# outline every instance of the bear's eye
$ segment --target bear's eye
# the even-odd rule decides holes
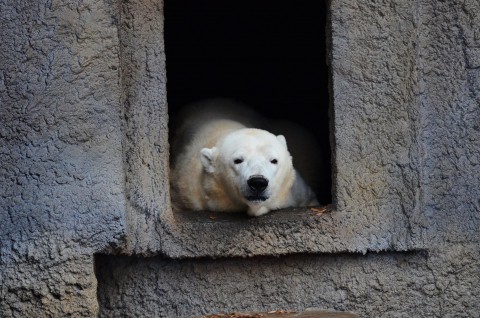
[[[277,164],[278,163],[277,159],[272,159],[270,162],[273,164]]]
[[[239,158],[235,159],[234,160],[234,164],[239,164],[243,162],[243,159]]]

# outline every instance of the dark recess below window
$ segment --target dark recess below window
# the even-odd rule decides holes
[[[248,104],[267,117],[287,119],[301,125],[314,134],[322,154],[320,178],[314,187],[322,204],[331,203],[331,170],[328,109],[329,105],[328,86],[328,73],[325,61],[325,28],[326,4],[322,1],[295,2],[291,1],[256,1],[194,0],[188,1],[164,0],[167,83],[167,94],[170,117],[174,118],[177,110],[188,103],[211,97],[229,97]]]

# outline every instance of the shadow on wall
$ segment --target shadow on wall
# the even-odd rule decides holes
[[[318,172],[317,177],[304,172],[318,196],[321,204],[331,203],[331,156],[329,136],[329,114],[328,73],[325,54],[325,26],[326,6],[322,1],[303,3],[295,6],[289,1],[245,1],[227,2],[219,0],[199,1],[181,1],[165,0],[165,34],[167,73],[167,93],[171,123],[170,132],[175,129],[173,122],[180,109],[187,104],[207,98],[223,97],[237,100],[250,106],[267,118],[272,118],[283,127],[300,125],[311,134],[311,141],[318,145],[318,149],[309,149],[311,161]],[[313,171],[308,163],[295,162],[295,152],[299,149],[305,153],[305,144],[293,143],[287,140],[294,159],[294,165],[301,171]],[[285,132],[272,129],[277,135]],[[296,138],[308,142],[304,138]]]

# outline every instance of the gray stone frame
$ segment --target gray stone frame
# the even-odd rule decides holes
[[[163,19],[161,9],[150,10],[143,4],[130,1],[122,3],[120,23],[120,50],[123,102],[126,122],[124,148],[128,206],[127,215],[128,223],[127,245],[119,253],[149,255],[161,254],[172,257],[275,255],[304,252],[357,252],[416,249],[421,247],[422,228],[426,221],[419,209],[421,193],[419,181],[421,159],[419,82],[417,59],[418,54],[417,17],[415,1],[399,2],[391,6],[331,1],[327,34],[330,36],[328,61],[331,69],[331,86],[333,169],[333,212],[319,215],[308,209],[297,209],[275,212],[256,219],[209,213],[172,213],[169,197],[168,160],[168,121],[164,43],[162,35]],[[363,15],[356,15],[350,6],[369,6],[362,9]],[[387,16],[385,20],[379,19],[377,15]]]

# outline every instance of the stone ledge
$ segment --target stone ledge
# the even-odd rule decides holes
[[[278,310],[276,311],[267,312],[243,313],[222,313],[203,316],[195,318],[358,318],[359,316],[353,313],[347,312],[343,312],[324,310],[309,310],[299,313],[290,311]]]
[[[164,223],[165,235],[160,235],[162,250],[162,255],[172,258],[221,257],[249,257],[259,255],[267,255],[278,256],[293,253],[361,253],[385,251],[404,251],[415,250],[415,246],[408,246],[406,240],[408,236],[398,226],[384,236],[379,232],[379,228],[388,227],[386,223],[392,217],[390,212],[370,214],[366,216],[355,213],[337,211],[330,205],[325,207],[305,208],[292,208],[273,211],[263,216],[252,218],[243,213],[173,211],[172,220]]]
[[[244,213],[227,213],[223,212],[197,211],[174,211],[175,221],[185,224],[206,223],[223,223],[266,224],[279,223],[284,221],[293,222],[303,218],[306,216],[312,218],[314,217],[321,218],[329,217],[334,210],[332,205],[327,205],[327,206],[307,208],[289,208],[280,210],[272,211],[265,215],[257,217],[251,217]]]

